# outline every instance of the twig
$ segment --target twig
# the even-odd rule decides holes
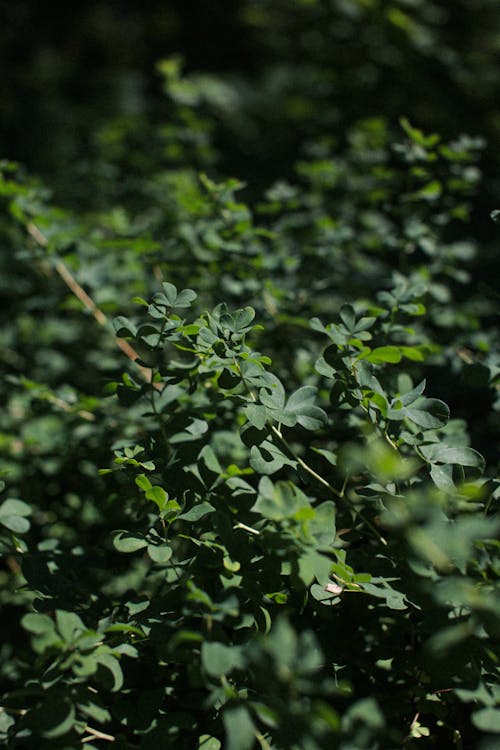
[[[76,280],[67,267],[62,261],[58,261],[54,266],[56,271],[71,291],[84,306],[93,316],[96,321],[105,328],[109,325],[108,320],[105,314],[100,310],[92,299]],[[140,372],[143,378],[148,382],[152,382],[152,370],[137,363],[136,360],[139,359],[139,355],[133,347],[123,339],[115,337],[116,343],[127,357],[133,362]],[[31,237],[42,247],[46,248],[48,245],[48,241],[41,231],[34,223],[30,222],[27,226],[27,230]],[[163,387],[161,383],[153,383],[153,386],[159,390]]]
[[[12,556],[8,556],[4,559],[6,559],[6,564],[10,571],[15,575],[20,575],[22,571],[20,566],[16,559]]]
[[[363,522],[377,537],[384,546],[387,546],[387,541],[378,530],[371,521],[366,518],[362,512],[354,508],[351,502],[344,495],[346,484],[345,481],[340,492],[334,487],[311,467],[299,456],[295,453],[280,431],[275,426],[271,424],[271,431],[280,439],[282,443],[303,469],[324,486],[337,498],[339,502],[343,504],[355,512]]]
[[[53,394],[46,394],[47,400],[55,405],[64,411],[69,412],[69,413],[73,412],[71,405],[64,400],[58,397]],[[91,412],[82,409],[76,412],[81,418],[87,421],[91,421],[95,420],[95,415]]]
[[[107,734],[102,732],[87,725],[84,730],[91,736],[82,738],[81,742],[82,744],[93,741],[95,738],[111,742],[115,741],[116,738],[112,735]]]
[[[280,430],[271,424],[270,426],[273,433],[281,442],[287,450],[297,461],[302,468],[337,497],[340,501],[345,499],[342,494],[303,460],[300,456],[295,453],[284,436],[282,434]]]
[[[246,531],[255,535],[259,535],[260,533],[259,531],[241,522],[237,522],[233,527],[233,529],[241,529]]]
[[[271,746],[260,732],[256,732],[255,736],[260,745],[262,749],[263,750],[272,750]]]

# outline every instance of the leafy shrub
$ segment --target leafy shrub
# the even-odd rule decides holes
[[[498,423],[498,333],[493,325],[495,296],[489,279],[475,289],[479,250],[467,227],[479,182],[482,139],[425,134],[403,118],[398,129],[380,117],[351,123],[342,145],[313,131],[290,172],[254,199],[240,181],[211,179],[219,156],[214,115],[234,93],[212,78],[183,77],[176,59],[161,64],[171,115],[168,125],[154,132],[159,152],[125,181],[115,179],[127,168],[130,122],[110,122],[101,130],[103,191],[111,200],[79,212],[55,207],[44,187],[11,162],[2,163],[0,197],[6,210],[0,221],[2,287],[9,309],[0,337],[4,366],[1,395],[6,406],[0,441],[5,498],[0,505],[1,599],[3,610],[1,742],[6,748],[99,747],[135,748],[172,747],[216,750],[420,747],[492,748],[499,732],[498,488],[493,444]],[[420,46],[423,35],[394,8],[386,19]],[[368,12],[371,3],[342,3],[348,21]],[[316,12],[319,3],[305,3],[300,13]]]
[[[469,446],[462,425],[450,420],[447,404],[425,394],[425,381],[414,382],[407,365],[422,363],[432,346],[408,324],[423,315],[425,287],[396,273],[394,288],[378,293],[378,299],[343,306],[336,321],[326,324],[313,317],[308,335],[319,352],[316,362],[302,362],[305,383],[290,392],[272,369],[271,358],[254,350],[250,341],[265,339],[252,307],[230,311],[225,303],[191,319],[180,316],[196,302],[196,292],[165,282],[150,302],[137,298],[148,316],[139,320],[117,317],[114,329],[140,353],[138,374],[131,372],[110,386],[123,408],[114,412],[114,466],[101,469],[100,496],[106,507],[119,506],[122,528],[111,533],[102,508],[92,513],[83,535],[65,530],[64,514],[8,498],[0,508],[4,550],[14,568],[21,560],[26,600],[33,600],[35,611],[22,617],[36,660],[15,653],[4,677],[27,686],[8,690],[3,721],[8,746],[53,746],[112,739],[122,747],[199,746],[232,748],[269,747],[366,747],[411,744],[423,735],[467,742],[474,732],[458,705],[472,703],[472,727],[496,732],[496,663],[490,644],[498,637],[499,613],[495,597],[498,518],[491,514],[492,484],[483,478],[484,459]],[[59,396],[25,381],[25,388],[57,409]],[[23,540],[33,516],[38,530],[28,546]],[[78,402],[62,411],[66,418],[83,415]],[[80,497],[66,496],[70,508],[85,510]],[[42,427],[55,440],[60,423]]]

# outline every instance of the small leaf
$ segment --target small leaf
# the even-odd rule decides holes
[[[165,564],[169,561],[172,556],[173,552],[172,548],[166,544],[160,545],[148,545],[147,551],[149,556],[153,562],[160,564]]]
[[[158,486],[152,486],[146,490],[145,495],[146,499],[150,500],[155,503],[160,511],[164,510],[168,501],[168,494],[162,487]]]
[[[430,475],[435,485],[440,489],[445,492],[453,494],[457,491],[453,479],[453,471],[451,466],[441,466],[433,464],[430,470]]]
[[[112,682],[110,688],[112,692],[116,692],[120,690],[123,685],[123,673],[118,659],[111,654],[105,652],[97,654],[97,662],[101,665],[109,672],[112,678]]]
[[[490,733],[500,734],[500,708],[487,707],[479,710],[472,714],[472,723],[480,730],[484,732],[492,732]]]
[[[177,296],[174,307],[179,308],[185,308],[190,307],[192,302],[197,298],[197,294],[191,289],[183,289]]]
[[[125,337],[133,337],[136,335],[137,329],[133,323],[123,316],[120,316],[113,320],[113,326],[115,331],[115,335],[120,338]]]
[[[26,503],[17,499],[10,498],[4,501],[0,507],[0,523],[15,534],[19,534],[26,533],[30,528],[30,523],[26,517],[32,514],[32,508]]]
[[[272,474],[279,470],[285,465],[295,466],[296,462],[291,460],[276,446],[270,440],[265,440],[260,446],[252,445],[250,452],[250,466],[258,473],[268,475]]]
[[[114,537],[113,542],[114,546],[119,552],[128,553],[133,553],[149,545],[143,535],[134,534],[130,532],[120,532]]]
[[[49,693],[41,705],[34,710],[32,714],[32,718],[40,733],[45,739],[52,740],[63,736],[71,731],[75,722],[75,707],[68,697],[58,691]]]
[[[259,484],[259,493],[258,498],[252,510],[257,513],[261,514],[264,518],[277,521],[292,517],[302,508],[311,506],[309,500],[305,494],[295,485],[291,482],[280,481],[275,484],[267,477],[263,477]]]
[[[30,522],[25,518],[20,516],[14,515],[0,515],[0,523],[15,534],[22,534],[27,532],[30,528]]]
[[[300,556],[298,563],[299,567],[298,573],[299,577],[306,587],[310,586],[315,579],[321,584],[325,586],[331,572],[331,561],[327,557],[311,550]]]
[[[450,412],[448,406],[441,400],[428,398],[418,402],[416,406],[408,407],[405,411],[405,416],[418,425],[426,429],[434,429],[445,425],[449,418]]]
[[[396,399],[404,406],[408,406],[418,399],[422,395],[425,388],[426,382],[427,381],[423,380],[419,384],[412,389],[404,393]]]
[[[226,750],[250,750],[254,744],[256,729],[248,711],[242,704],[234,707],[228,708],[223,712],[223,720],[226,732],[227,739],[225,747]]]
[[[140,474],[135,478],[135,482],[142,490],[146,491],[152,487],[152,485],[150,481],[144,474]]]
[[[233,316],[234,325],[234,329],[236,332],[245,330],[249,327],[255,316],[255,310],[249,306],[242,309],[236,310]]]
[[[356,320],[356,314],[354,308],[350,305],[343,305],[339,313],[340,318],[346,327],[348,331],[352,331],[354,329]]]
[[[219,740],[212,736],[207,734],[199,736],[199,741],[198,750],[220,750],[221,744]]]
[[[55,617],[56,615],[56,621],[57,629],[64,640],[68,643],[74,642],[76,636],[85,630],[85,625],[76,613],[63,610],[56,610]]]
[[[229,673],[236,668],[242,668],[243,662],[241,652],[238,646],[230,646],[217,642],[211,642],[205,641],[202,646],[201,651],[202,663],[204,668],[210,675],[219,677],[220,675]]]
[[[0,517],[4,515],[14,515],[24,517],[31,515],[32,509],[28,504],[23,501],[17,499],[9,498],[4,501],[0,507]]]
[[[288,400],[284,410],[284,414],[293,424],[298,423],[306,429],[311,430],[316,430],[321,428],[327,421],[327,415],[322,409],[314,404],[317,392],[316,387],[310,386],[303,386],[293,393]],[[286,420],[282,419],[283,423],[287,424]]]
[[[415,193],[415,198],[418,198],[430,201],[435,201],[441,196],[442,192],[442,184],[437,180],[433,180],[427,184]]]
[[[253,404],[248,404],[244,407],[243,411],[248,420],[248,422],[252,425],[258,430],[263,430],[266,423],[267,417],[266,409],[263,405]]]
[[[359,356],[359,359],[365,359],[370,362],[377,364],[386,363],[396,363],[400,362],[402,355],[399,347],[393,346],[384,346],[382,347],[378,347],[372,350],[368,354]]]
[[[35,613],[28,613],[22,617],[21,622],[22,625],[27,631],[36,635],[48,634],[54,631],[54,624],[52,620],[48,615]]]
[[[166,303],[171,307],[173,307],[177,298],[177,288],[172,284],[168,282],[163,282],[162,285],[163,291],[165,298]]]
[[[459,446],[449,446],[442,444],[432,444],[430,445],[421,447],[421,452],[427,459],[433,463],[452,464],[476,468],[483,472],[485,467],[485,461],[482,455],[472,448]]]
[[[188,511],[178,516],[178,519],[184,521],[195,522],[199,520],[205,516],[211,513],[215,512],[215,508],[209,503],[203,500],[201,503],[195,505]]]

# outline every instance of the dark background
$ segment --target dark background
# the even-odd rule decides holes
[[[403,113],[421,127],[452,136],[464,131],[486,137],[490,143],[485,164],[488,181],[498,172],[498,138],[500,122],[497,88],[500,77],[500,8],[497,0],[378,1],[326,0],[216,0],[171,0],[167,2],[74,2],[62,13],[44,4],[26,2],[2,3],[0,10],[0,56],[3,72],[0,84],[0,153],[25,163],[29,169],[49,179],[61,200],[77,194],[79,200],[92,190],[68,191],[68,173],[73,166],[90,158],[95,131],[111,116],[140,117],[148,123],[163,122],[168,116],[154,64],[161,59],[180,52],[187,71],[213,72],[240,83],[244,92],[239,105],[240,128],[231,127],[222,118],[218,135],[225,147],[222,171],[265,184],[288,171],[292,156],[308,136],[326,132],[338,139],[358,118],[382,114],[394,123]],[[488,184],[483,195],[486,208],[493,190]]]

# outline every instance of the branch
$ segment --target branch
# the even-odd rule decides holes
[[[54,266],[56,271],[74,295],[93,316],[96,321],[104,327],[108,327],[109,322],[105,314],[100,310],[92,299],[76,280],[67,267],[62,261],[58,261]],[[135,364],[144,380],[150,383],[152,380],[152,370],[137,363],[139,355],[133,347],[127,342],[121,338],[115,337],[116,343],[127,357]],[[41,231],[34,223],[30,222],[27,226],[27,230],[31,237],[43,248],[47,248],[48,241]],[[153,386],[159,390],[163,387],[161,383],[153,383]]]
[[[82,744],[93,741],[95,738],[111,742],[115,741],[116,738],[113,736],[102,732],[87,725],[85,728],[85,730],[90,736],[82,738],[81,742]]]

